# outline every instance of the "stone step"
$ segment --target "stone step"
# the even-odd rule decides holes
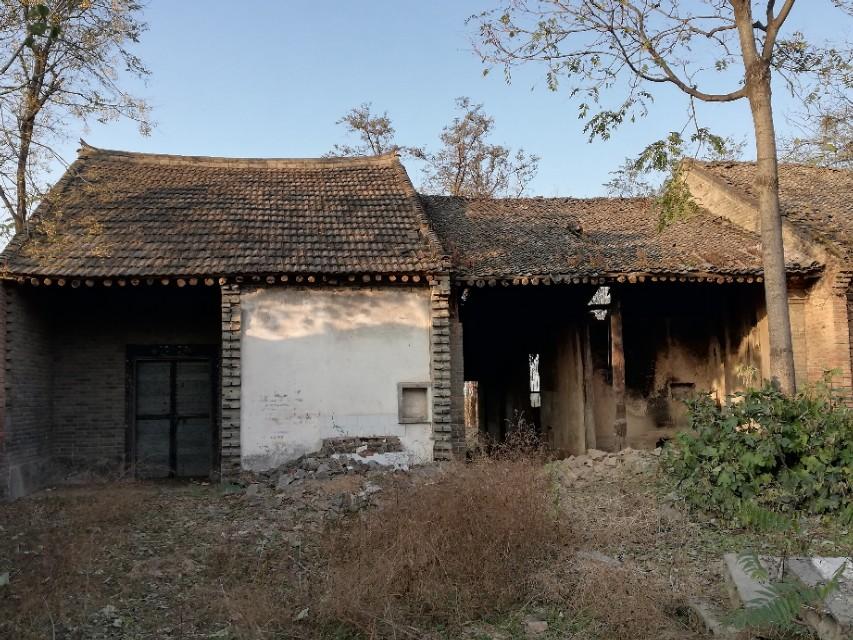
[[[755,579],[742,568],[737,554],[725,554],[724,559],[729,580],[729,591],[735,606],[761,606],[754,601],[765,599],[764,591],[770,583],[785,579],[796,579],[806,586],[813,587],[826,583],[846,563],[846,569],[841,577],[839,588],[828,596],[820,607],[805,609],[800,616],[817,634],[821,640],[851,640],[853,636],[853,558],[795,557],[784,559],[777,557],[759,556],[759,561],[767,572],[769,580],[761,581]]]
[[[693,616],[704,626],[705,630],[712,634],[715,638],[719,638],[723,640],[737,640],[739,631],[734,627],[725,622],[726,612],[721,611],[711,600],[700,598],[693,598],[688,601],[688,605]]]

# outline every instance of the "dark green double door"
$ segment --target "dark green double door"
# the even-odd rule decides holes
[[[211,356],[179,354],[158,354],[133,358],[133,450],[136,473],[138,477],[151,478],[209,476],[214,462],[214,361]]]

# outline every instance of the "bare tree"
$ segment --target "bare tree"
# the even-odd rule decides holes
[[[488,140],[494,129],[494,118],[484,113],[482,104],[473,104],[468,97],[459,97],[456,102],[458,114],[442,131],[440,138],[441,146],[433,152],[418,148],[408,150],[413,156],[425,162],[423,186],[425,190],[457,196],[473,197],[518,196],[524,193],[527,185],[537,172],[539,158],[520,149],[514,152],[510,149],[501,145],[491,144]]]
[[[849,41],[836,48],[805,47],[795,53],[800,71],[810,71],[817,79],[802,96],[803,108],[791,118],[792,124],[799,130],[799,134],[784,138],[781,142],[782,158],[787,162],[795,162],[827,167],[853,169],[853,42]],[[836,6],[853,18],[853,0],[832,0]]]
[[[143,133],[149,133],[150,125],[146,103],[120,87],[118,69],[138,78],[148,76],[142,61],[127,48],[138,40],[147,27],[141,20],[142,3],[135,0],[50,0],[40,3],[23,0],[0,0],[2,8],[0,23],[0,60],[3,64],[0,91],[0,199],[14,222],[16,232],[26,232],[30,211],[43,194],[42,171],[51,160],[62,160],[55,148],[57,142],[66,139],[68,122],[74,120],[106,122],[123,116],[136,121]]]
[[[358,137],[359,141],[356,145],[335,145],[327,156],[366,156],[392,152],[420,160],[424,163],[422,189],[431,192],[470,197],[490,197],[512,195],[521,195],[538,170],[539,157],[525,153],[523,149],[515,151],[503,146],[490,143],[488,139],[494,130],[494,118],[485,114],[481,104],[472,104],[469,98],[461,97],[456,100],[458,114],[451,123],[444,127],[439,137],[440,145],[435,151],[424,147],[410,147],[397,144],[395,137],[396,133],[388,113],[374,114],[370,103],[365,103],[351,110],[336,123],[346,127],[348,133]]]
[[[347,156],[365,156],[378,155],[397,151],[401,148],[395,142],[396,133],[388,113],[384,111],[381,115],[373,114],[371,103],[364,103],[357,107],[350,109],[336,124],[345,126],[348,134],[354,135],[360,140],[355,144],[336,144],[326,157]]]
[[[479,28],[478,50],[485,63],[502,65],[509,80],[512,66],[529,62],[543,64],[549,88],[556,90],[562,81],[570,82],[572,95],[581,99],[579,113],[591,138],[607,138],[620,124],[634,122],[648,113],[656,87],[669,86],[679,89],[691,102],[723,103],[744,100],[750,105],[757,151],[757,178],[766,302],[769,323],[771,375],[785,392],[795,391],[794,369],[778,190],[778,158],[773,114],[771,80],[775,71],[788,81],[795,81],[797,54],[806,43],[795,34],[790,40],[780,40],[780,33],[795,6],[795,0],[701,0],[507,0],[501,8],[473,17]],[[609,108],[602,103],[616,95],[615,106]],[[729,80],[734,85],[722,92],[717,88]],[[731,68],[740,67],[740,73],[732,74]]]
[[[786,162],[800,163],[833,168],[853,169],[853,103],[849,98],[832,104],[825,104],[803,116],[798,123],[802,134],[783,139],[781,143],[782,158]]]

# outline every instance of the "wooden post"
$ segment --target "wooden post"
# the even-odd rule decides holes
[[[584,392],[584,420],[586,439],[586,449],[597,448],[596,439],[596,431],[594,407],[594,393],[593,389],[594,377],[589,321],[588,318],[584,324],[583,333],[583,370]]]
[[[614,428],[617,440],[617,446],[620,450],[624,448],[627,434],[627,426],[625,396],[625,364],[623,342],[623,329],[621,305],[614,288],[611,288],[612,303],[610,316],[611,320],[610,328],[611,332],[611,357],[612,385],[615,407]]]

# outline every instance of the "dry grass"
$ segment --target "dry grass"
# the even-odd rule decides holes
[[[341,624],[370,638],[428,637],[431,630],[440,629],[453,638],[474,621],[511,619],[530,609],[554,610],[583,624],[583,637],[612,640],[641,640],[702,637],[684,620],[682,584],[674,584],[664,565],[651,568],[628,557],[618,562],[619,548],[636,546],[648,549],[663,530],[652,496],[618,492],[610,496],[591,486],[584,500],[557,490],[558,483],[538,455],[519,454],[517,448],[465,465],[452,465],[434,483],[412,482],[397,484],[379,509],[342,522],[328,531],[321,546],[327,569],[318,598],[320,619],[333,626]],[[596,561],[578,551],[600,550],[611,554],[611,561]]]
[[[214,487],[127,483],[119,485],[63,490],[0,507],[0,521],[8,532],[0,532],[0,572],[10,569],[10,586],[0,589],[0,636],[24,640],[50,638],[205,638],[226,628],[230,639],[262,638],[292,626],[300,590],[296,567],[303,555],[283,538],[280,531],[294,524],[289,518],[284,522],[268,504],[250,504],[239,496],[224,496]],[[112,627],[117,617],[122,626]]]
[[[568,601],[575,615],[590,620],[599,637],[611,640],[628,640],[676,638],[681,639],[700,637],[679,620],[678,615],[681,604],[679,599],[659,577],[640,570],[634,565],[612,566],[588,560],[577,560],[562,587],[569,595]]]
[[[134,490],[127,488],[108,502],[81,491],[72,501],[48,500],[42,503],[39,518],[51,526],[7,540],[9,548],[16,550],[16,564],[12,568],[12,594],[13,614],[6,621],[14,621],[21,638],[50,637],[61,622],[73,615],[90,615],[117,586],[105,584],[98,571],[103,564],[110,561],[110,547],[105,542],[105,536],[123,535],[132,519],[137,502]]]
[[[550,483],[539,462],[526,457],[509,460],[482,459],[473,463],[452,465],[432,483],[399,482],[378,510],[366,513],[329,532],[322,545],[329,566],[319,599],[321,616],[327,621],[344,623],[369,635],[418,635],[420,629],[437,626],[457,628],[469,621],[512,610],[540,597],[537,574],[558,561],[573,538],[553,500]]]
[[[542,640],[565,638],[608,640],[696,637],[677,611],[684,597],[721,593],[720,554],[742,541],[716,537],[708,524],[665,511],[652,487],[653,477],[619,469],[570,485],[558,481],[560,463],[543,465],[532,443],[533,456],[494,450],[497,457],[384,479],[379,507],[329,521],[329,507],[340,494],[357,491],[364,479],[342,478],[306,485],[306,494],[278,499],[272,491],[255,500],[214,487],[137,483],[57,491],[0,507],[0,573],[11,570],[11,586],[0,589],[0,637],[105,640],[109,638],[207,639],[213,636],[241,640],[275,638],[524,638],[521,620],[530,611],[547,612],[552,628]],[[113,606],[123,625],[117,631],[100,611]],[[592,549],[621,562],[599,562],[577,554]]]

